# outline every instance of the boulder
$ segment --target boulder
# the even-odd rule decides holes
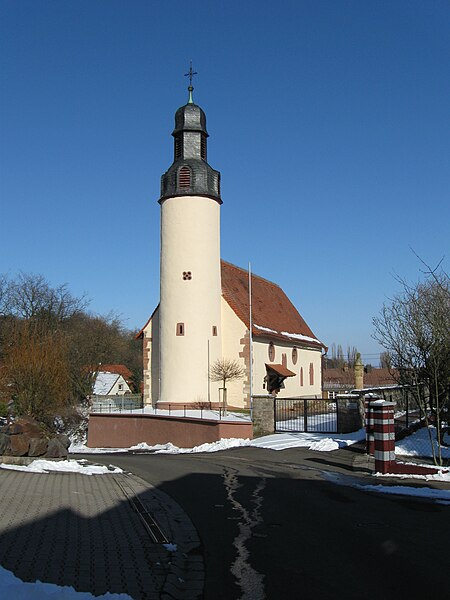
[[[28,456],[32,457],[36,457],[43,456],[46,454],[48,447],[48,441],[44,438],[30,438],[29,445]]]
[[[16,423],[22,428],[22,432],[30,438],[42,438],[46,437],[41,425],[33,419],[29,417],[22,417],[17,419]]]
[[[4,433],[0,433],[0,455],[8,455],[10,451],[10,437]]]
[[[70,445],[70,440],[68,436],[64,434],[60,434],[57,436],[56,437],[65,448],[68,449]]]
[[[64,445],[60,442],[58,438],[53,438],[48,441],[48,447],[46,457],[51,458],[67,458],[68,452]]]
[[[6,433],[11,436],[18,435],[23,433],[23,429],[21,424],[18,422],[14,422],[7,426],[8,429]]]
[[[29,440],[28,436],[22,435],[11,435],[10,438],[10,455],[15,456],[23,456],[27,455],[29,447]]]

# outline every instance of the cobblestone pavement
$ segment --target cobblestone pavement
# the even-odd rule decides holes
[[[22,580],[30,582],[38,580],[63,586],[72,586],[78,591],[88,591],[97,596],[108,592],[129,594],[134,599],[191,599],[203,597],[204,568],[199,538],[191,522],[180,506],[164,493],[135,476],[128,474],[112,474],[91,476],[69,473],[36,474],[0,469],[0,564]],[[165,548],[165,542],[177,545]]]

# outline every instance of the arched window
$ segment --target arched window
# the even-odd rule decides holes
[[[292,350],[292,361],[294,365],[296,365],[298,357],[298,352],[297,348],[294,347]]]
[[[275,360],[275,348],[273,343],[271,341],[268,348],[268,353],[269,361],[272,362]]]
[[[303,371],[303,367],[301,367],[300,370],[300,386],[303,386],[304,384],[304,378]]]
[[[179,169],[178,174],[178,187],[181,188],[190,188],[191,186],[191,171],[189,167],[185,166],[184,166]]]
[[[312,387],[314,384],[314,366],[312,362],[311,362],[309,366],[309,382]]]

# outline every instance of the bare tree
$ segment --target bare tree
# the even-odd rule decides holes
[[[77,298],[70,293],[66,283],[53,288],[42,275],[20,273],[16,280],[8,281],[3,275],[0,288],[4,291],[0,295],[4,297],[3,306],[4,314],[24,319],[35,319],[53,324],[62,322],[85,310],[88,304],[84,297]]]
[[[39,326],[29,321],[16,321],[10,331],[9,342],[4,353],[2,367],[0,375],[3,392],[8,394],[7,399],[13,399],[15,412],[18,414],[31,416],[51,426],[54,416],[60,408],[69,404],[70,377],[67,341],[61,332],[36,331]]]
[[[393,374],[397,377],[399,383],[408,385],[419,403],[423,408],[427,426],[430,420],[436,427],[438,452],[436,457],[430,429],[429,429],[434,461],[441,464],[441,443],[442,437],[441,422],[446,419],[449,407],[450,379],[450,284],[448,276],[442,271],[438,273],[433,269],[425,281],[412,285],[399,278],[403,291],[391,300],[390,304],[384,305],[379,316],[373,319],[375,331],[374,337],[386,350],[392,367],[396,370]]]
[[[209,373],[211,381],[216,382],[221,382],[223,389],[223,399],[224,415],[227,411],[227,390],[226,386],[227,382],[238,380],[243,378],[245,374],[245,367],[242,366],[239,361],[225,358],[221,358],[216,360],[210,367],[210,371]]]

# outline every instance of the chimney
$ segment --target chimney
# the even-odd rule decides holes
[[[360,353],[357,353],[356,358],[354,369],[355,377],[355,388],[359,390],[362,390],[364,386],[364,367],[361,360],[361,356]]]

